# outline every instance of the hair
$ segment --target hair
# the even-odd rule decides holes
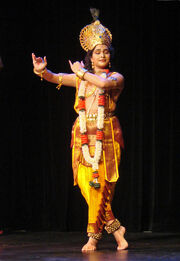
[[[83,67],[89,71],[89,72],[93,73],[91,58],[94,50],[96,48],[94,47],[93,49],[88,51],[85,57],[84,61],[85,61],[84,63],[85,67]],[[114,55],[114,48],[111,46],[108,48],[110,52],[110,57],[111,69],[112,71],[113,64],[112,59],[113,61]]]

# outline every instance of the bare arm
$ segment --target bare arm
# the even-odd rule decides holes
[[[106,88],[113,89],[111,88],[119,89],[123,89],[124,87],[124,78],[121,74],[117,73],[113,74],[113,76],[106,78],[102,78],[104,77],[88,72],[87,71],[84,75],[84,80],[85,80],[100,88]],[[83,68],[83,64],[79,62],[76,62],[72,64],[71,61],[69,61],[72,71],[76,74],[79,70]]]
[[[121,74],[117,73],[113,74],[113,76],[108,78],[104,78],[100,76],[87,72],[86,72],[84,76],[84,79],[97,86],[100,88],[105,88],[113,89],[111,88],[119,89],[117,88],[123,89],[124,85],[124,78]]]
[[[62,85],[66,86],[75,87],[76,87],[76,75],[74,74],[58,73],[59,74],[54,73],[47,69],[46,69],[44,73],[43,74],[43,79],[47,80],[48,81],[53,83],[58,84],[60,83],[59,76],[62,76]]]
[[[32,53],[32,59],[34,68],[34,72],[39,76],[41,77],[42,74],[43,78],[44,79],[52,83],[59,84],[60,82],[59,76],[62,76],[62,84],[66,86],[70,86],[75,87],[76,83],[76,75],[72,73],[73,74],[59,73],[57,74],[50,71],[51,70],[46,69],[47,63],[47,61],[46,57],[42,58],[40,57],[36,57],[34,53]]]

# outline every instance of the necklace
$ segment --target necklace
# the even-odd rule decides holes
[[[105,97],[104,91],[103,89],[99,89],[98,105],[97,122],[96,140],[94,157],[91,157],[89,150],[88,142],[88,138],[86,124],[86,118],[85,97],[85,87],[83,83],[81,82],[78,93],[78,100],[79,116],[80,128],[81,138],[82,152],[84,157],[86,161],[87,162],[92,165],[93,173],[92,172],[93,181],[90,181],[89,185],[95,188],[100,188],[100,184],[98,181],[99,174],[98,172],[100,157],[101,159],[102,149],[103,132],[104,124],[104,117]],[[106,73],[102,75],[106,77]]]

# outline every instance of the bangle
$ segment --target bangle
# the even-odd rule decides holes
[[[78,75],[76,76],[82,80],[84,80],[84,76],[85,74],[88,70],[84,68],[82,68],[78,71],[77,71],[76,75]]]
[[[62,85],[62,79],[63,75],[60,74],[59,77],[59,83],[56,88],[56,89],[60,90],[60,89]]]
[[[42,82],[43,80],[43,75],[46,70],[46,66],[41,72],[37,72],[34,67],[33,71],[36,75],[40,75],[41,79]]]

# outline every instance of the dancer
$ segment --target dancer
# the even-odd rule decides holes
[[[60,73],[56,74],[47,69],[47,58],[36,57],[33,52],[32,57],[34,68],[34,73],[46,80],[59,85],[56,87],[59,91],[62,85],[76,87],[76,94],[74,108],[78,115],[72,129],[72,137],[71,141],[72,151],[72,162],[74,178],[74,185],[78,185],[88,205],[88,220],[87,233],[89,238],[87,243],[82,248],[83,252],[96,250],[98,242],[101,238],[103,229],[114,235],[118,245],[117,250],[122,250],[127,248],[128,244],[124,237],[125,229],[114,216],[111,207],[115,186],[119,176],[118,167],[120,163],[121,151],[123,147],[123,142],[122,131],[118,120],[114,113],[118,98],[124,87],[124,78],[119,72],[110,72],[112,55],[111,50],[112,35],[108,29],[102,25],[98,19],[98,11],[92,8],[91,11],[94,21],[83,28],[80,33],[80,43],[83,49],[87,52],[84,63],[77,61],[73,63],[68,61],[72,72],[71,74]]]

